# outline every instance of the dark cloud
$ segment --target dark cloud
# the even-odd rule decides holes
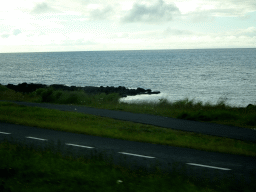
[[[53,10],[47,3],[43,2],[41,3],[35,4],[37,5],[33,8],[32,13],[39,14],[47,13],[48,12],[52,12]]]
[[[165,21],[171,21],[173,17],[173,15],[180,13],[179,9],[174,5],[172,4],[167,4],[162,0],[158,0],[155,4],[151,5],[147,5],[138,3],[135,3],[130,11],[122,18],[122,22],[127,22],[125,23],[134,22],[148,22],[153,23]]]

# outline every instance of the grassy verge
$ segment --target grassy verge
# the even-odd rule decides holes
[[[152,172],[148,172],[142,169],[134,170],[112,164],[110,161],[106,161],[96,156],[88,158],[84,157],[75,158],[70,156],[65,156],[49,147],[42,149],[30,147],[20,144],[11,144],[7,142],[0,142],[0,191],[8,191],[12,192],[17,191],[35,192],[44,191],[50,192],[51,191],[106,191],[104,192],[113,191],[137,191],[141,192],[146,191],[148,192],[153,191],[207,191],[211,192],[216,191],[252,191],[256,187],[246,185],[232,181],[224,181],[217,184],[204,180],[196,181],[196,179],[190,179],[175,172],[169,174],[158,171]]]
[[[73,112],[67,112],[34,107],[23,106],[12,103],[4,102],[0,102],[0,121],[5,122],[38,127],[57,130],[72,132],[93,135],[114,138],[159,144],[168,145],[191,148],[202,150],[244,155],[252,156],[256,156],[256,144],[232,139],[210,136],[199,134],[168,129],[147,125],[118,120]]]
[[[138,113],[143,113],[164,116],[183,119],[199,121],[216,123],[248,128],[256,128],[256,105],[251,105],[247,107],[234,107],[226,105],[225,101],[221,100],[215,105],[207,103],[205,104],[186,99],[174,102],[169,102],[163,98],[157,103],[145,103],[133,104],[121,103],[119,102],[120,96],[117,94],[104,94],[89,95],[81,91],[66,91],[54,90],[50,88],[39,89],[32,93],[26,94],[16,92],[0,85],[0,100],[14,100],[19,101],[42,102],[65,104],[72,104],[83,105],[91,107],[126,111]]]

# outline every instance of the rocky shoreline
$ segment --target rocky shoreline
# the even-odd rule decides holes
[[[149,95],[154,94],[158,94],[161,92],[159,91],[153,91],[150,89],[136,88],[138,89],[129,89],[125,87],[121,86],[117,87],[111,86],[104,87],[102,86],[98,87],[88,86],[82,87],[70,86],[70,87],[65,85],[59,84],[46,85],[44,84],[37,84],[31,83],[29,84],[25,82],[17,85],[10,84],[6,85],[6,87],[13,90],[17,92],[29,93],[35,91],[40,88],[52,88],[56,90],[71,91],[81,91],[81,90],[88,94],[93,94],[104,93],[108,94],[112,93],[116,93],[120,94],[121,97],[132,96],[143,94],[147,94]]]

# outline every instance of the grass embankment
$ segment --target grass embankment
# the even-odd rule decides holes
[[[5,122],[24,125],[44,128],[79,133],[100,136],[134,141],[138,141],[159,144],[191,148],[209,151],[214,151],[226,153],[245,155],[256,156],[256,144],[225,138],[210,136],[199,134],[174,130],[148,125],[112,119],[91,115],[72,112],[67,112],[36,107],[29,107],[6,102],[0,102],[0,121]]]
[[[119,103],[120,96],[117,94],[103,94],[89,95],[81,91],[72,91],[74,92],[66,91],[54,90],[50,88],[40,89],[28,94],[18,93],[5,87],[0,85],[0,100],[30,101],[31,102],[43,102],[63,104],[72,104],[90,106],[88,107],[102,108],[116,110],[120,110],[138,113],[142,113],[190,120],[223,124],[247,128],[256,128],[256,105],[251,105],[247,107],[234,107],[226,105],[225,101],[221,100],[216,104],[197,102],[186,99],[174,102],[169,102],[163,98],[157,103],[149,102],[128,104],[128,103]]]
[[[69,156],[65,156],[51,147],[47,147],[43,149],[37,148],[33,148],[33,146],[27,146],[20,144],[11,144],[3,141],[0,145],[0,191],[17,191],[21,192],[54,191],[106,191],[104,192],[113,191],[137,191],[141,192],[144,191],[148,192],[153,191],[207,191],[211,192],[216,191],[253,191],[256,186],[250,186],[232,181],[225,181],[213,183],[204,179],[196,180],[196,178],[189,178],[178,173],[179,172],[165,173],[160,171],[148,172],[143,169],[133,170],[120,166],[116,166],[99,155],[94,155],[89,158],[82,157],[76,158]]]
[[[81,114],[72,112],[67,112],[31,107],[20,106],[12,103],[0,102],[0,121],[5,122],[45,128],[73,132],[121,139],[167,145],[192,148],[203,150],[243,155],[256,156],[256,144],[232,139],[211,136],[162,128],[148,125],[117,120],[90,115]],[[124,110],[137,109],[141,112],[154,114],[153,111],[159,115],[169,110],[169,114],[173,114],[171,107],[179,113],[184,115],[189,108],[195,109],[199,106],[204,108],[202,104],[194,104],[191,102],[180,101],[172,104],[168,103],[164,104],[165,101],[155,104],[140,105],[132,104],[123,104],[118,102],[119,96],[116,94],[108,94],[88,95],[82,92],[55,91],[51,89],[39,89],[33,93],[27,94],[17,93],[0,85],[0,100],[17,100],[39,102],[47,102],[65,104],[82,104],[89,106],[103,108]],[[234,111],[243,111],[245,116],[255,115],[254,107],[246,109],[247,108],[239,109],[235,108]],[[215,107],[217,111],[222,109],[222,113],[232,111],[232,108],[227,106],[224,103]],[[205,106],[208,109],[199,109],[206,112],[215,106]],[[190,110],[191,112],[190,116],[197,111]],[[154,109],[149,110],[150,106]]]

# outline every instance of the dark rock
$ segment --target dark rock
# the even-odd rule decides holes
[[[250,108],[255,106],[251,104],[248,104],[246,108]]]
[[[248,104],[246,108],[246,109],[255,110],[256,110],[256,105],[250,104]]]
[[[153,91],[155,92],[151,92],[148,94],[160,94],[160,91]]]
[[[60,84],[54,84],[49,86],[57,90],[66,90],[69,88],[67,86]]]
[[[32,92],[40,88],[43,88],[50,87],[56,90],[71,91],[77,91],[82,90],[88,94],[92,94],[105,93],[105,94],[118,93],[121,97],[132,96],[142,94],[157,94],[161,93],[159,91],[153,92],[149,89],[138,88],[136,89],[129,89],[122,86],[116,87],[112,86],[102,87],[104,86],[96,87],[90,86],[80,87],[72,86],[70,87],[65,85],[59,84],[53,84],[48,86],[43,84],[32,84],[23,83],[18,85],[8,84],[6,87],[15,91],[20,92],[27,93]]]
[[[151,89],[147,89],[146,91],[149,95],[152,91]]]
[[[36,84],[30,83],[32,84],[23,83],[21,84],[16,85],[10,84],[9,83],[6,87],[13,90],[17,92],[20,92],[27,93],[35,91],[37,89],[46,87],[46,85],[40,84]]]
[[[137,88],[137,91],[143,93],[145,92],[145,89],[141,88]]]

